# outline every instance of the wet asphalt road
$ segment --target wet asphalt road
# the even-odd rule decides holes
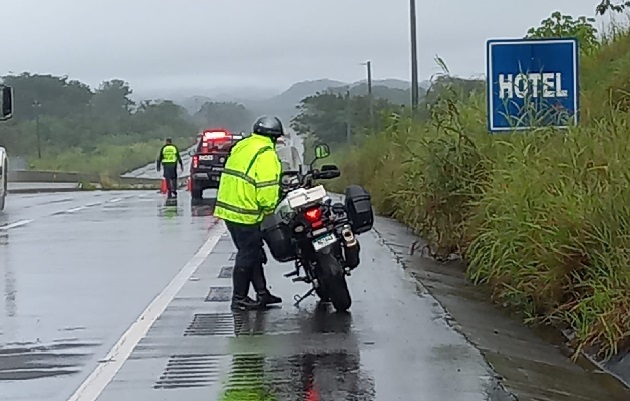
[[[279,400],[431,400],[472,401],[488,399],[486,392],[493,384],[493,374],[479,352],[447,324],[448,318],[435,300],[418,289],[416,282],[408,278],[374,233],[362,234],[362,264],[348,280],[354,301],[350,314],[338,314],[317,306],[316,297],[309,298],[298,308],[291,305],[293,296],[309,288],[281,276],[292,267],[270,261],[265,270],[273,291],[285,299],[281,308],[235,316],[229,311],[230,271],[235,250],[221,223],[211,217],[211,205],[191,207],[187,192],[180,195],[179,207],[164,208],[162,196],[149,192],[88,192],[67,194],[13,195],[5,213],[0,215],[0,269],[3,299],[0,314],[0,401],[76,401],[272,399]],[[268,393],[272,398],[253,396],[252,391]],[[319,398],[308,398],[309,392],[317,392]]]

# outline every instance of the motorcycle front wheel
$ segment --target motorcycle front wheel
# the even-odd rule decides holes
[[[343,268],[339,262],[332,254],[318,253],[318,261],[320,269],[319,281],[320,283],[320,288],[318,288],[317,293],[323,301],[331,301],[335,309],[339,312],[347,311],[350,307],[352,302],[346,280],[346,276]]]

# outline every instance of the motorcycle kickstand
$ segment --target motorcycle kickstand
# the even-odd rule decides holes
[[[296,301],[293,306],[297,307],[303,300],[312,295],[315,290],[315,288],[311,288],[302,296],[297,295],[297,293],[294,297],[295,302]]]

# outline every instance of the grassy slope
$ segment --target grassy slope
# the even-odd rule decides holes
[[[97,146],[93,152],[86,152],[78,148],[71,149],[55,155],[54,157],[48,156],[41,160],[31,159],[31,168],[37,170],[69,171],[92,174],[101,174],[113,177],[155,161],[157,154],[164,141],[160,139],[154,140],[126,145],[116,145],[110,144]],[[180,151],[184,151],[190,144],[190,137],[185,138],[173,138],[174,143],[180,147]]]
[[[630,84],[630,34],[620,33],[596,54],[581,58],[583,125],[566,133],[548,129],[526,134],[490,136],[486,130],[485,96],[480,94],[441,105],[430,123],[420,124],[404,119],[393,119],[387,130],[370,139],[360,148],[344,156],[341,165],[343,176],[334,185],[338,191],[349,182],[364,184],[371,192],[376,206],[381,214],[397,218],[430,242],[434,255],[440,257],[454,252],[462,254],[467,263],[468,276],[474,281],[492,286],[497,301],[506,303],[524,313],[528,322],[544,322],[570,328],[575,332],[578,349],[591,346],[603,356],[609,356],[630,341],[630,216],[630,117],[628,113]]]

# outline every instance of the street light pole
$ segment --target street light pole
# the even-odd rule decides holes
[[[418,76],[417,53],[417,46],[416,23],[416,7],[415,0],[410,0],[410,21],[411,43],[411,94],[412,110],[414,114],[418,106],[419,101],[418,90]]]

